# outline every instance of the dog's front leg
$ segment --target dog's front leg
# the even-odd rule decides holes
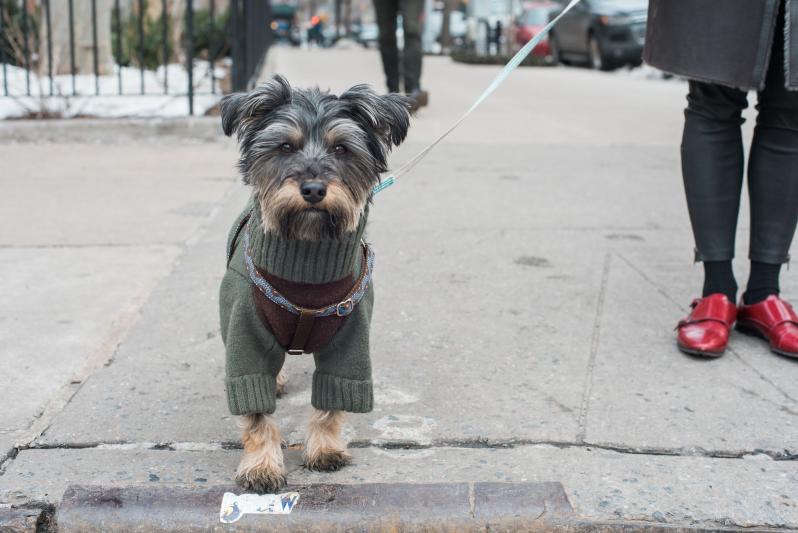
[[[280,432],[274,417],[266,414],[251,414],[240,417],[240,422],[243,432],[242,440],[244,453],[237,471],[236,480],[239,485],[247,489],[259,492],[272,493],[284,486],[286,482]]]
[[[304,457],[304,464],[309,470],[328,471],[335,471],[348,464],[351,460],[351,455],[347,452],[346,447],[341,435],[341,429],[345,415],[344,411],[328,410],[314,410],[308,426],[305,444]]]

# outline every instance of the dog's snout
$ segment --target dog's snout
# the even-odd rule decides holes
[[[315,204],[323,200],[326,195],[326,187],[323,183],[316,181],[307,181],[301,184],[300,191],[304,200],[312,204]]]

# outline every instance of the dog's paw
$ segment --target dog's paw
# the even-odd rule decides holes
[[[286,485],[287,481],[286,476],[281,472],[274,472],[266,470],[258,470],[245,473],[237,474],[236,481],[238,485],[247,490],[262,493],[275,493]]]
[[[305,457],[304,467],[309,470],[314,471],[331,472],[336,471],[351,463],[352,459],[351,455],[345,451],[341,450],[336,450],[323,453],[313,458]]]

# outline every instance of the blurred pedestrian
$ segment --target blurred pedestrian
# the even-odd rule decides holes
[[[780,266],[789,260],[788,254],[798,219],[798,23],[798,3],[782,0],[704,0],[700,2],[679,2],[671,0],[650,0],[647,45],[643,56],[650,65],[690,79],[681,149],[683,179],[696,247],[696,261],[703,262],[705,276],[702,297],[694,301],[690,315],[678,325],[678,346],[687,353],[705,356],[721,356],[728,342],[730,329],[736,320],[737,328],[767,339],[775,352],[798,358],[798,318],[791,305],[779,297]],[[744,153],[741,134],[742,112],[747,106],[747,90],[758,90],[757,116],[748,164],[748,188],[751,214],[749,251],[750,275],[739,305],[735,305],[737,290],[732,264],[744,169]]]
[[[421,90],[420,82],[422,65],[422,43],[421,39],[424,11],[424,0],[374,0],[379,34],[379,45],[386,78],[388,92],[398,92],[402,89],[412,100],[414,110],[428,104],[428,92]],[[403,37],[404,43],[400,70],[400,56],[396,39],[397,17],[402,14]],[[403,87],[400,89],[400,78],[403,78]]]
[[[309,27],[307,31],[308,42],[310,46],[315,45],[322,47],[324,46],[324,23],[321,17],[315,14],[311,19]]]

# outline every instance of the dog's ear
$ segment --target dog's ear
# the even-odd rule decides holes
[[[275,75],[267,82],[257,87],[248,93],[235,93],[225,96],[221,102],[221,111],[222,125],[225,135],[229,136],[236,132],[241,136],[246,132],[247,126],[253,118],[262,118],[281,106],[291,101],[292,89],[287,80],[282,75]]]
[[[340,95],[339,99],[347,103],[354,119],[362,124],[366,129],[376,131],[388,150],[392,145],[397,146],[406,138],[410,123],[410,101],[407,97],[393,93],[385,95],[379,95],[370,87],[366,85],[357,85]]]

